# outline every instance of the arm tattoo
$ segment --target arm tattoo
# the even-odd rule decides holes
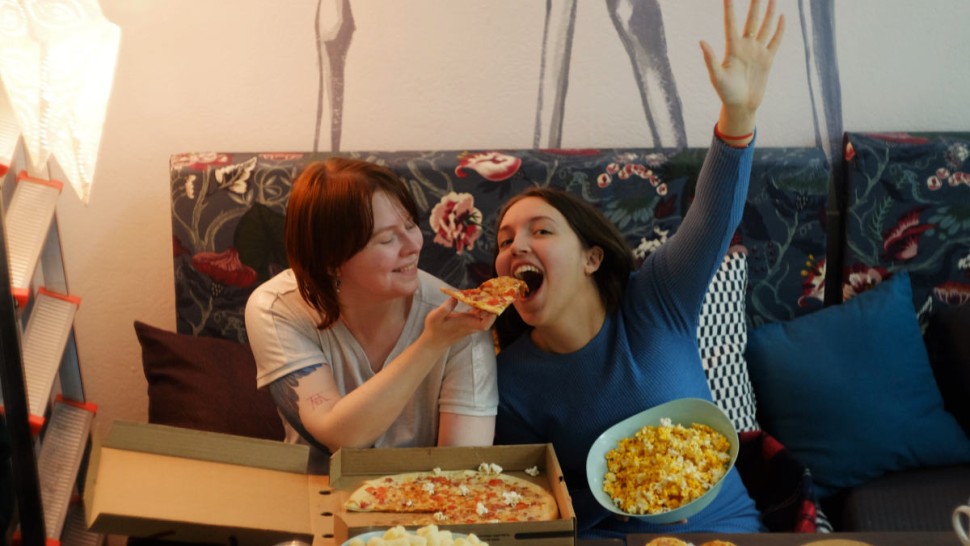
[[[267,387],[275,403],[281,414],[294,429],[310,444],[328,454],[330,450],[314,438],[308,431],[300,418],[298,405],[299,399],[296,389],[301,379],[307,376],[322,365],[316,364],[301,369],[291,373],[273,382]],[[315,408],[325,401],[320,394],[316,394],[311,397],[311,403]]]

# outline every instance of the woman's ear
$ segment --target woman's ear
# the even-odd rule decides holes
[[[586,251],[586,258],[585,271],[588,276],[596,272],[599,268],[602,262],[604,255],[603,249],[599,246],[594,246]]]

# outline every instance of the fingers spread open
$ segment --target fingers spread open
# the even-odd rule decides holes
[[[737,35],[736,24],[732,0],[724,0],[724,14],[725,36],[726,42],[730,40]]]
[[[758,24],[759,14],[761,10],[761,0],[751,0],[744,28],[743,35],[745,37],[754,37],[759,26]]]
[[[761,42],[767,41],[767,36],[771,34],[771,29],[769,25],[774,24],[773,20],[775,8],[775,0],[769,0],[767,9],[756,34],[756,39]]]
[[[777,49],[781,42],[784,34],[785,26],[785,19],[782,14],[778,19],[776,28],[774,33],[770,41],[767,46],[768,49],[773,52]]]
[[[705,63],[707,67],[711,81],[714,82],[718,79],[718,75],[721,69],[720,63],[717,60],[712,46],[702,39],[700,45]]]

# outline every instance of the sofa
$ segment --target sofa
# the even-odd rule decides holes
[[[970,497],[970,198],[970,134],[847,133],[843,157],[832,164],[818,148],[757,148],[744,216],[704,302],[698,343],[713,396],[737,426],[743,443],[737,466],[771,531],[949,530],[951,509]],[[290,185],[306,163],[326,157],[327,153],[176,153],[170,162],[177,332],[135,321],[135,332],[142,347],[151,422],[279,440],[283,431],[269,395],[255,388],[255,365],[247,344],[243,310],[251,290],[287,266],[283,241],[283,216]],[[706,148],[680,149],[576,149],[343,152],[339,154],[381,163],[398,173],[418,200],[425,241],[419,266],[458,287],[474,286],[492,275],[495,213],[506,198],[531,185],[554,185],[582,195],[617,225],[639,260],[673,236],[689,205]]]

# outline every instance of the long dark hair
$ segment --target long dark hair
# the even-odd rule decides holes
[[[585,249],[599,246],[603,251],[603,259],[598,270],[592,274],[607,313],[615,311],[619,306],[629,277],[635,266],[633,253],[620,231],[597,209],[573,193],[553,187],[532,187],[518,194],[505,203],[497,216],[496,234],[509,208],[521,200],[530,197],[540,198],[559,211],[565,218]],[[532,328],[523,321],[514,307],[510,307],[496,321],[495,326],[499,347],[504,348],[520,335]]]
[[[321,320],[317,328],[324,329],[333,324],[341,316],[337,297],[338,283],[335,273],[338,268],[368,244],[373,231],[372,195],[378,191],[383,191],[399,201],[414,222],[418,223],[418,208],[412,195],[398,176],[388,168],[365,161],[343,158],[331,158],[309,164],[294,182],[291,190],[286,212],[284,238],[289,264],[294,272],[301,296],[320,314]]]

